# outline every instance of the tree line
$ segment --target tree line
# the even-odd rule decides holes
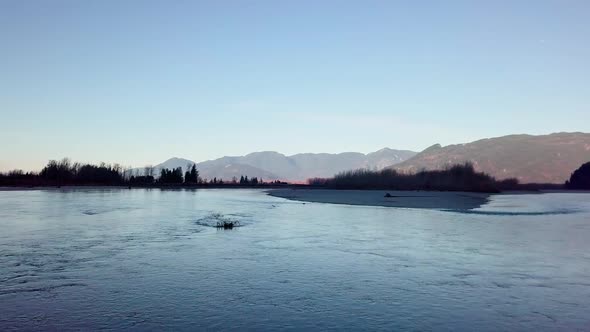
[[[381,171],[362,169],[338,173],[333,178],[315,178],[307,180],[310,186],[340,189],[381,189],[404,190],[433,190],[495,192],[503,190],[531,190],[545,188],[590,189],[590,161],[573,172],[569,180],[563,185],[539,184],[519,184],[518,179],[497,180],[488,174],[476,172],[472,164],[455,165],[442,170],[427,171],[423,170],[416,173],[402,173],[389,168]],[[176,185],[191,186],[252,186],[285,185],[289,183],[277,181],[266,182],[256,177],[241,176],[240,178],[234,177],[229,181],[218,178],[202,179],[195,164],[188,164],[184,174],[181,167],[170,169],[160,169],[158,174],[153,166],[146,166],[141,175],[139,171],[134,172],[118,164],[109,164],[101,163],[97,165],[85,163],[72,162],[67,157],[58,161],[52,160],[39,172],[24,172],[20,170],[14,170],[0,174],[0,186],[109,185],[140,186]]]
[[[28,172],[26,173],[21,170],[14,170],[7,173],[0,173],[0,185],[24,185],[28,186],[59,185],[81,184],[88,185],[121,185],[125,183],[124,168],[118,164],[108,164],[102,163],[98,165],[89,164],[85,164],[77,162],[71,162],[69,158],[64,158],[58,161],[52,160],[39,172]]]
[[[502,190],[514,188],[518,186],[518,180],[514,179],[510,179],[499,181],[487,174],[475,171],[473,165],[469,163],[459,165],[455,165],[442,170],[438,170],[428,171],[424,170],[416,173],[401,173],[392,169],[386,169],[378,171],[363,169],[348,171],[337,174],[332,178],[315,178],[308,181],[309,185],[326,187],[338,189],[380,189],[403,190],[425,190],[450,191],[495,192]]]
[[[102,163],[98,165],[74,162],[67,158],[59,160],[50,160],[40,172],[24,172],[20,170],[15,170],[4,173],[0,172],[0,185],[15,186],[46,186],[79,185],[109,185],[132,186],[173,185],[198,186],[245,185],[267,185],[288,184],[280,181],[266,182],[256,177],[241,176],[239,180],[235,177],[227,182],[220,178],[206,179],[201,178],[196,164],[188,164],[184,174],[181,166],[173,169],[161,168],[157,176],[155,167],[147,166],[143,169],[143,175],[138,171],[133,172],[130,168],[125,168],[118,164],[108,164]]]
[[[590,190],[590,162],[584,164],[579,168],[573,172],[568,181],[566,181],[565,186],[567,189],[580,190]]]

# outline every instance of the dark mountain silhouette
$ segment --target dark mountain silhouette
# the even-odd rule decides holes
[[[403,161],[417,153],[410,151],[385,148],[372,153],[366,154],[354,152],[348,152],[336,154],[322,153],[305,153],[288,156],[272,151],[255,152],[244,156],[227,157],[201,162],[196,164],[202,178],[206,179],[219,178],[226,180],[230,180],[235,176],[239,178],[242,175],[261,178],[265,180],[277,180],[303,181],[315,177],[330,177],[339,172],[362,168],[375,169],[379,170]],[[181,166],[184,172],[188,164],[195,163],[190,160],[179,158],[172,158],[162,163],[154,166],[155,174],[159,174],[161,168],[174,169]],[[143,167],[132,170],[137,173],[143,174]]]
[[[423,169],[428,170],[443,169],[452,165],[468,162],[472,163],[476,170],[486,173],[498,179],[516,178],[522,183],[563,183],[569,178],[571,173],[582,164],[590,159],[590,134],[584,133],[555,133],[555,134],[535,136],[531,135],[512,135],[475,141],[467,144],[451,145],[443,147],[438,144],[430,147],[411,158],[390,168],[402,171],[416,172]]]

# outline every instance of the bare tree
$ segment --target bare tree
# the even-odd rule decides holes
[[[121,174],[122,176],[125,174],[122,174],[123,167],[120,164],[116,163],[112,165],[112,170],[119,174]]]
[[[151,165],[146,165],[144,168],[144,174],[146,177],[149,176],[153,176],[154,174],[154,167]]]
[[[124,180],[129,180],[129,178],[133,175],[132,172],[132,167],[130,166],[126,166],[124,169]]]

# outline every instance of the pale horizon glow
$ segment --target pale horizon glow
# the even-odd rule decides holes
[[[201,161],[262,151],[275,151],[288,155],[303,153],[373,152],[384,147],[420,151],[434,144],[448,145],[513,134],[547,134],[557,132],[590,132],[590,83],[590,46],[589,1],[567,1],[474,2],[462,1],[409,3],[393,1],[296,1],[292,2],[258,1],[239,2],[219,1],[168,2],[164,1],[0,1],[0,120],[0,172],[12,169],[39,170],[48,160],[68,157],[75,161],[116,163],[137,168],[175,157]]]

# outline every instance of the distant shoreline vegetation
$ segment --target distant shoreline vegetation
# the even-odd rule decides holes
[[[488,192],[499,192],[503,190],[518,188],[518,179],[508,179],[499,181],[487,174],[480,172],[476,172],[472,164],[466,163],[461,165],[455,165],[443,170],[421,171],[414,173],[402,173],[392,169],[387,169],[376,171],[363,169],[348,171],[337,174],[332,178],[323,179],[317,178],[308,180],[311,186],[319,186],[336,189],[375,189],[453,191]]]
[[[494,193],[509,190],[572,189],[590,189],[589,179],[590,163],[585,164],[572,174],[571,179],[564,184],[520,184],[517,179],[498,180],[488,174],[476,171],[471,163],[451,166],[442,170],[424,170],[414,173],[404,173],[391,169],[385,169],[378,171],[363,169],[353,170],[339,173],[331,178],[310,178],[307,185],[289,183],[276,180],[266,182],[262,179],[245,175],[227,180],[218,178],[208,179],[201,178],[195,163],[188,164],[184,173],[182,167],[157,169],[148,165],[141,171],[123,167],[118,164],[113,165],[102,163],[97,165],[72,162],[67,158],[57,161],[52,159],[39,173],[16,170],[0,174],[0,186],[40,187],[45,186],[113,186],[142,187],[210,187],[219,188],[250,187],[270,187],[281,186],[336,189],[358,189],[459,191],[482,192]]]
[[[565,184],[566,189],[578,190],[590,190],[590,162],[584,164],[579,168],[573,172],[569,180]]]
[[[165,168],[160,169],[159,176],[155,177],[156,169],[150,166],[144,167],[143,174],[133,173],[130,168],[125,169],[117,163],[112,165],[103,163],[97,165],[72,162],[67,158],[57,161],[52,159],[39,173],[33,172],[24,172],[20,170],[15,170],[0,174],[0,186],[25,186],[29,187],[44,186],[78,186],[90,185],[113,186],[159,187],[182,186],[201,186],[205,187],[216,186],[276,186],[289,184],[278,180],[266,182],[256,177],[249,178],[243,175],[239,178],[235,177],[229,180],[217,179],[201,179],[195,164],[187,165],[187,171],[183,174],[181,167],[170,169]]]

